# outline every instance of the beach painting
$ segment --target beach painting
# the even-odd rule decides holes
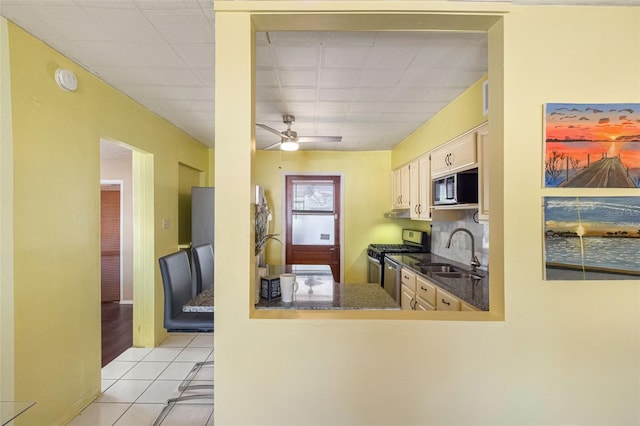
[[[547,103],[544,112],[544,187],[600,188],[640,188],[640,103],[585,104],[563,103]]]
[[[544,235],[544,254],[545,262],[544,275],[545,280],[640,280],[640,196],[626,196],[604,197],[583,196],[579,197],[543,197]]]

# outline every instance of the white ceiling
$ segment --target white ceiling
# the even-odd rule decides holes
[[[256,121],[279,130],[286,130],[280,115],[287,113],[296,115],[296,123],[291,127],[302,136],[318,135],[343,136],[342,143],[305,144],[305,149],[382,150],[391,148],[487,72],[487,43],[485,33],[286,33],[258,33],[256,39]],[[0,13],[49,45],[208,146],[214,147],[214,17],[212,0],[0,0]],[[511,3],[566,4],[640,4],[640,0],[537,0],[515,0]],[[277,136],[257,127],[256,139],[259,150],[279,140]]]

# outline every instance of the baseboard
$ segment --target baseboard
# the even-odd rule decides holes
[[[122,300],[118,303],[123,304],[133,304],[133,300]]]

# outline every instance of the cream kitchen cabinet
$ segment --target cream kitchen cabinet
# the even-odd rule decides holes
[[[416,274],[408,269],[403,267],[401,270],[401,310],[415,310],[416,286]]]
[[[432,283],[425,279],[419,276],[416,276],[416,295],[417,299],[422,301],[429,305],[431,309],[435,309],[436,303],[436,287]]]
[[[437,288],[436,301],[436,309],[440,311],[460,311],[461,302],[458,298],[439,288]]]
[[[431,311],[435,310],[435,307],[429,304],[419,297],[416,297],[415,310],[426,311]]]
[[[431,153],[431,177],[439,177],[454,172],[472,168],[477,165],[477,158],[476,131],[473,130],[455,138],[435,149]]]
[[[405,286],[403,284],[401,287],[401,310],[415,310],[415,293]]]
[[[431,220],[431,184],[430,161],[429,155],[424,155],[410,163],[410,176],[409,185],[410,191],[409,196],[410,218],[416,220]]]
[[[489,167],[490,163],[489,154],[489,130],[488,123],[486,123],[477,129],[477,142],[479,155],[480,159],[478,167],[478,175],[479,195],[478,199],[479,203],[478,210],[478,217],[481,222],[488,222],[489,218]]]
[[[408,164],[397,169],[392,172],[392,208],[397,209],[410,207],[410,167]]]

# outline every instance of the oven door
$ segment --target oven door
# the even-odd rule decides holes
[[[368,283],[377,283],[381,284],[382,271],[382,267],[380,261],[370,256],[367,256],[368,260]]]

